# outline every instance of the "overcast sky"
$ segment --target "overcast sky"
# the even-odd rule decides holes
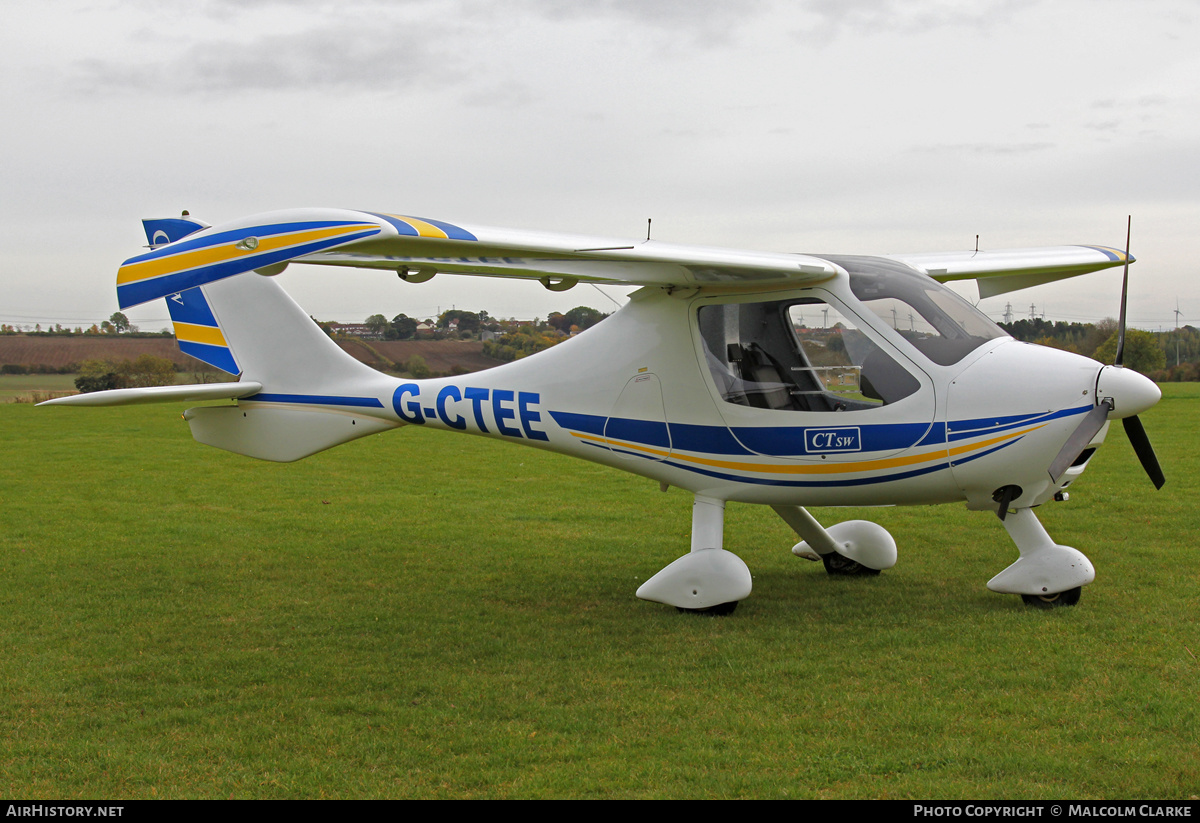
[[[1200,292],[1187,249],[1200,225],[1200,9],[1196,2],[840,0],[190,0],[185,3],[94,0],[7,0],[0,38],[0,129],[6,156],[0,171],[0,321],[89,325],[116,311],[115,269],[145,243],[139,218],[177,215],[182,208],[213,224],[278,207],[327,206],[389,211],[455,222],[638,238],[650,217],[658,240],[773,251],[875,253],[968,249],[1016,247],[1078,243],[1124,246],[1125,215],[1134,215],[1130,321],[1145,328],[1172,327],[1177,298],[1184,322],[1200,326]],[[415,286],[381,273],[293,266],[280,281],[309,312],[322,319],[359,322],[372,313],[426,317],[450,306],[530,319],[583,304],[610,311],[625,291],[584,286],[554,294],[532,284],[446,276]],[[1090,321],[1117,314],[1120,270],[986,300],[979,306],[998,320],[1010,300],[1019,318],[1034,304],[1051,319]],[[132,322],[153,330],[168,325],[165,307],[158,301],[129,312]]]

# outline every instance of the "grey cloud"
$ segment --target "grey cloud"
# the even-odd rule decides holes
[[[270,35],[248,42],[208,41],[192,44],[172,58],[138,63],[121,63],[114,60],[90,59],[77,61],[75,85],[88,93],[159,91],[164,94],[185,93],[353,89],[368,91],[439,88],[457,81],[464,72],[460,64],[427,43],[437,38],[416,38],[398,27],[344,27],[322,28],[289,35]]]
[[[949,27],[967,27],[984,31],[1032,4],[1035,0],[993,0],[971,4],[965,4],[943,0],[808,0],[795,6],[810,19],[793,33],[799,39],[814,42],[829,40],[843,34],[860,35],[890,32],[916,34]]]
[[[1042,151],[1054,148],[1056,144],[1051,142],[1028,142],[1026,143],[968,143],[948,144],[918,147],[912,150],[924,153],[961,153],[983,155],[1019,155]]]
[[[1143,95],[1139,97],[1123,99],[1109,98],[1098,99],[1092,102],[1091,107],[1097,109],[1128,109],[1132,108],[1151,109],[1168,105],[1171,101],[1169,97],[1162,95]]]
[[[460,102],[466,106],[475,107],[488,107],[506,110],[514,110],[526,107],[534,102],[537,98],[530,86],[521,82],[505,81],[498,84],[494,84],[473,89],[460,96]]]
[[[495,96],[483,92],[488,78],[476,68],[487,61],[497,38],[520,30],[523,22],[606,24],[611,32],[629,31],[670,38],[672,48],[686,42],[710,44],[726,41],[737,25],[770,0],[733,4],[719,0],[660,0],[656,2],[609,0],[581,3],[564,0],[522,0],[502,5],[484,0],[383,2],[379,0],[302,0],[296,3],[273,0],[200,0],[185,13],[180,11],[170,27],[160,26],[129,35],[131,57],[90,57],[73,62],[69,85],[88,94],[132,92],[209,93],[303,90],[358,90],[398,92],[414,89],[439,89],[466,81],[461,99],[513,108],[528,102],[529,91],[512,85]],[[281,22],[294,28],[291,32],[257,34],[279,8]],[[204,25],[190,28],[189,20]]]
[[[616,23],[650,27],[674,36],[682,34],[703,45],[721,45],[731,42],[733,33],[739,26],[776,5],[772,0],[742,0],[736,4],[724,0],[591,0],[585,3],[574,0],[528,0],[526,7],[551,20],[566,20],[579,19],[606,20]]]

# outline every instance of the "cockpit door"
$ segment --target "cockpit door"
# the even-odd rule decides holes
[[[671,443],[660,380],[654,373],[643,372],[630,379],[619,396],[604,426],[604,437],[609,450],[622,457],[661,461],[670,455]]]
[[[734,439],[751,454],[785,459],[840,462],[887,456],[918,446],[939,442],[934,428],[935,402],[932,379],[870,326],[880,319],[868,312],[856,313],[849,308],[851,300],[841,300],[825,289],[805,289],[785,298],[766,301],[753,297],[702,298],[696,301],[696,336],[719,412]]]

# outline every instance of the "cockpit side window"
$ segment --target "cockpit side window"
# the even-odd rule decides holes
[[[698,317],[706,362],[724,401],[764,409],[822,412],[872,409],[899,400],[918,390],[919,382],[867,336],[836,306],[813,297],[778,301],[701,306]]]

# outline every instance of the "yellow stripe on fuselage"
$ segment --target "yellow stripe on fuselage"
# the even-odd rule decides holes
[[[228,348],[228,344],[219,328],[176,322],[174,324],[176,337],[180,341],[218,346]]]
[[[331,227],[258,238],[258,246],[252,250],[237,248],[237,241],[139,262],[123,266],[119,269],[117,281],[119,285],[135,282],[224,262],[243,255],[256,255],[331,237],[359,232],[368,228],[375,228],[374,224],[355,224],[346,226]]]
[[[717,468],[748,472],[783,474],[835,474],[865,472],[911,465],[959,455],[1023,436],[1046,425],[1042,424],[1030,428],[984,441],[923,454],[856,462],[810,465],[779,465],[717,460],[689,456],[600,437],[572,432],[573,436],[585,440],[599,442],[609,446],[641,452],[658,457]]]

